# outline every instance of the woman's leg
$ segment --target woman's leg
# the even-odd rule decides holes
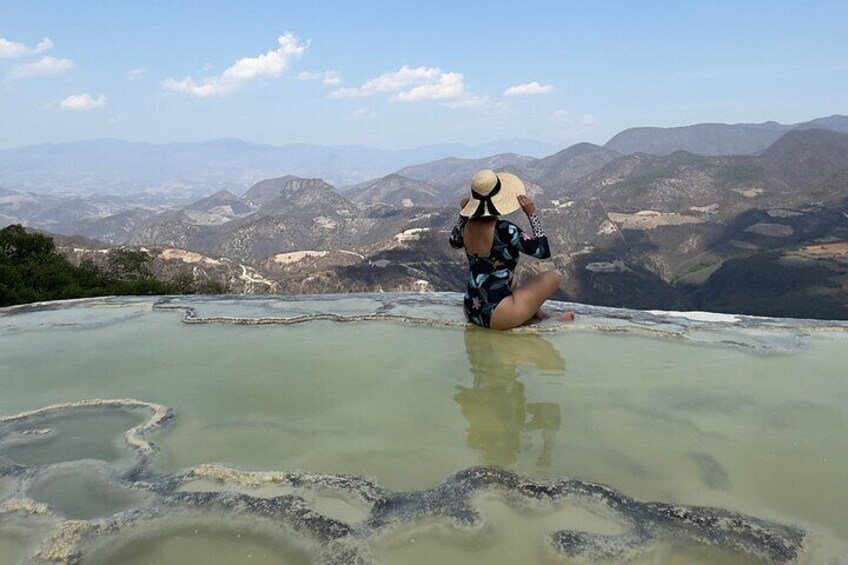
[[[526,283],[515,288],[512,295],[504,299],[498,304],[493,313],[490,323],[491,329],[508,329],[520,326],[529,320],[537,313],[544,302],[555,292],[561,281],[561,275],[554,271],[544,271],[536,276]]]

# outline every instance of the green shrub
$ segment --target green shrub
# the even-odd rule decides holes
[[[28,232],[21,225],[13,225],[0,230],[0,307],[32,302],[111,295],[146,295],[212,293],[224,293],[228,291],[225,285],[210,282],[196,283],[189,274],[180,275],[169,281],[157,280],[148,265],[152,258],[146,251],[125,249],[118,249],[111,252],[105,270],[87,259],[77,267],[56,251],[54,240],[46,235]]]

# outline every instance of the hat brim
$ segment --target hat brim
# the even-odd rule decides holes
[[[519,177],[513,174],[505,172],[498,172],[497,175],[501,183],[501,190],[491,199],[494,206],[501,215],[505,215],[513,212],[519,209],[520,205],[517,198],[520,195],[526,195],[526,190],[524,184]],[[472,217],[482,203],[479,200],[472,198],[468,203],[460,212],[461,216],[467,218]],[[488,209],[484,209],[484,214],[474,217],[492,217],[496,215],[488,213]]]

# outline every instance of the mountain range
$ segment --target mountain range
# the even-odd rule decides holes
[[[48,194],[73,194],[78,195],[143,193],[164,202],[184,201],[224,189],[240,192],[259,180],[288,174],[321,178],[339,186],[351,185],[390,173],[406,165],[452,156],[475,158],[507,150],[542,156],[555,150],[555,146],[528,140],[503,140],[476,146],[453,144],[434,145],[405,150],[385,150],[360,146],[324,146],[304,144],[292,144],[277,146],[250,143],[235,139],[221,139],[204,142],[157,144],[133,142],[116,139],[98,139],[68,143],[48,144],[0,150],[0,185],[20,191]]]
[[[182,203],[222,190],[239,194],[257,181],[287,175],[322,179],[340,188],[361,184],[393,173],[429,184],[459,186],[478,168],[523,168],[535,183],[531,161],[556,158],[558,147],[535,141],[518,139],[502,140],[475,146],[444,144],[401,150],[385,150],[361,146],[325,146],[305,144],[263,145],[234,139],[162,144],[143,143],[112,139],[97,139],[85,141],[0,149],[0,186],[20,192],[69,196],[116,195],[138,201],[144,200],[148,206]],[[612,156],[642,153],[662,156],[681,150],[701,155],[756,155],[787,132],[796,129],[824,129],[848,133],[848,116],[835,115],[797,124],[702,124],[671,128],[632,128],[617,134],[603,146]],[[564,150],[558,158],[579,159],[587,144],[578,144]],[[570,180],[587,172],[576,161],[564,178],[540,180],[549,182]],[[593,159],[601,158],[592,145],[584,166],[592,167]]]
[[[627,129],[616,135],[605,144],[606,148],[622,154],[643,153],[654,155],[668,155],[676,151],[683,150],[691,153],[708,156],[727,155],[752,155],[759,154],[787,132],[794,129],[826,129],[844,133],[848,132],[848,116],[834,115],[791,125],[781,124],[773,121],[757,124],[730,124],[707,123],[672,128],[644,127]]]
[[[224,282],[237,292],[320,292],[366,290],[462,290],[466,259],[446,246],[446,234],[455,221],[457,202],[465,193],[471,173],[487,165],[521,175],[536,200],[554,250],[553,265],[567,275],[557,298],[600,304],[641,308],[695,309],[768,315],[848,319],[848,134],[826,129],[792,126],[757,154],[701,155],[679,149],[667,155],[617,152],[605,146],[581,143],[540,159],[505,152],[482,158],[446,158],[411,166],[342,190],[323,179],[287,175],[261,180],[244,192],[221,190],[190,203],[157,208],[101,197],[68,199],[65,207],[61,197],[0,190],[0,222],[23,218],[32,227],[84,236],[63,248],[74,259],[102,259],[114,245],[142,246],[152,251],[156,270],[165,274],[185,269],[194,276]],[[544,265],[524,260],[520,271],[526,276]]]

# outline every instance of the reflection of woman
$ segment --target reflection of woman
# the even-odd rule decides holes
[[[545,371],[564,371],[565,362],[551,343],[537,335],[514,335],[481,331],[476,328],[468,328],[465,333],[466,350],[474,380],[471,388],[459,386],[455,397],[467,422],[467,446],[481,451],[482,463],[507,467],[515,463],[521,448],[521,434],[526,431],[541,430],[543,442],[542,451],[537,462],[542,467],[550,463],[554,432],[560,428],[560,406],[555,403],[527,403],[524,385],[518,379],[518,364],[527,364]]]
[[[534,318],[544,317],[540,307],[556,290],[561,280],[560,274],[552,270],[543,271],[525,284],[514,285],[514,273],[520,252],[540,259],[550,258],[551,254],[549,243],[536,213],[534,203],[526,196],[523,182],[517,176],[504,172],[497,173],[487,169],[475,174],[471,182],[471,197],[463,200],[459,219],[451,234],[449,242],[452,247],[465,250],[470,265],[463,308],[467,318],[474,325],[501,330],[519,326]],[[532,235],[526,234],[514,223],[499,219],[500,215],[511,213],[521,208],[525,212],[532,229]],[[558,315],[563,320],[574,319],[573,311]]]

